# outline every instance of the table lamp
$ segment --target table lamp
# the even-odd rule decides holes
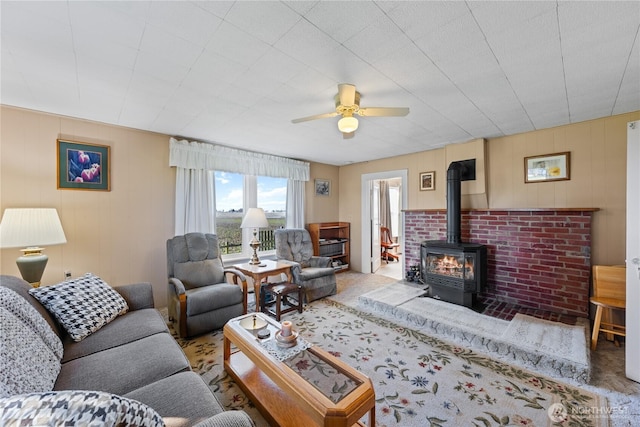
[[[266,216],[262,208],[249,208],[241,224],[241,228],[253,228],[253,238],[249,244],[253,249],[253,254],[249,264],[255,265],[259,265],[260,261],[257,255],[257,250],[261,242],[257,238],[258,228],[268,228],[269,226]]]
[[[0,226],[0,248],[8,248],[25,247],[20,251],[24,254],[18,258],[16,263],[24,280],[28,282],[34,287],[38,287],[49,257],[41,252],[45,249],[38,245],[56,245],[66,243],[66,239],[56,208],[20,208],[18,209],[5,209]]]

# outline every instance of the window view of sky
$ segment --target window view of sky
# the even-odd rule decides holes
[[[215,171],[216,210],[220,212],[227,212],[233,210],[241,210],[243,206],[243,175],[239,174]],[[282,211],[286,210],[286,198],[287,182],[286,178],[258,177],[258,207],[263,208],[265,212]]]

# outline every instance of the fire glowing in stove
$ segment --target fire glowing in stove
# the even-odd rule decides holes
[[[427,268],[429,273],[436,274],[468,280],[474,280],[474,260],[472,256],[460,257],[451,255],[435,254],[428,254],[427,259]]]

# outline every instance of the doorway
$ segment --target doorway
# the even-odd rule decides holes
[[[407,205],[407,170],[389,171],[361,175],[362,217],[361,243],[362,251],[361,265],[363,273],[371,273],[386,268],[386,264],[381,261],[380,236],[380,229],[379,206],[380,202],[379,191],[382,182],[390,188],[389,195],[394,204],[393,213],[390,220],[392,233],[398,241],[400,245],[398,249],[398,253],[404,253],[404,240],[403,236],[404,226],[402,211]],[[398,276],[398,280],[403,279],[404,263],[400,257],[400,261],[395,261],[396,266],[391,266],[395,271],[393,277]],[[388,274],[392,274],[390,269]]]

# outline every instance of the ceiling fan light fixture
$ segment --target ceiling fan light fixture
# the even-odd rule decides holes
[[[346,133],[350,133],[356,131],[358,127],[358,121],[355,117],[351,116],[345,116],[338,121],[338,128],[341,132]]]

